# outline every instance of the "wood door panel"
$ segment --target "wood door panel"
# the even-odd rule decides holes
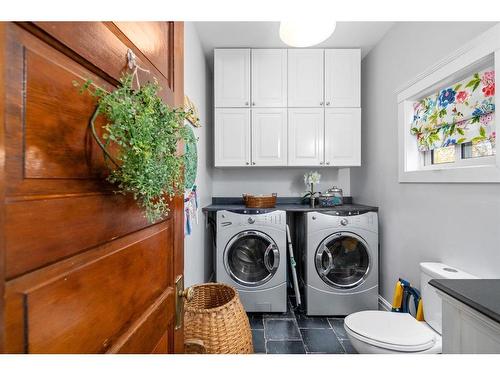
[[[169,332],[166,332],[161,338],[156,345],[151,354],[162,354],[171,353],[172,351],[169,347],[168,338]]]
[[[24,297],[22,293],[16,291],[14,292],[9,292],[9,288],[6,286],[5,299],[5,308],[4,312],[5,318],[5,330],[4,353],[26,353],[24,309]]]
[[[122,336],[113,347],[109,349],[108,353],[120,353],[125,354],[138,353],[142,353],[146,354],[154,352],[158,344],[168,330],[169,326],[175,323],[168,318],[174,316],[175,297],[173,289],[168,289],[153,303],[133,327]],[[144,345],[147,342],[150,346]]]
[[[159,93],[167,103],[173,105],[174,103],[174,93],[170,88],[164,75],[146,59],[140,49],[138,49],[126,38],[122,38],[113,31],[119,30],[116,26],[99,22],[34,22],[37,26],[52,36],[92,64],[116,80],[119,80],[123,73],[127,72],[127,51],[130,47],[137,56],[136,60],[139,65],[145,69],[149,69],[150,72],[139,71],[139,77],[142,83],[151,80],[154,75],[164,89]],[[100,40],[108,48],[98,48],[96,45],[96,40]],[[109,29],[115,26],[116,30]]]
[[[150,225],[132,197],[112,194],[113,187],[103,179],[108,172],[101,152],[89,135],[88,122],[96,103],[87,95],[80,95],[72,80],[83,81],[88,78],[108,90],[113,89],[126,66],[128,47],[133,50],[140,65],[151,72],[140,72],[141,83],[157,77],[162,89],[160,93],[168,105],[183,105],[183,23],[127,25],[109,22],[44,22],[40,23],[0,23],[0,117],[4,125],[0,127],[0,293],[0,352],[17,353],[164,353],[182,352],[183,347],[183,329],[174,329],[175,312],[174,279],[183,273],[183,197],[176,197],[171,203],[171,212],[165,221]],[[139,34],[151,33],[149,41]]]
[[[94,110],[96,105],[95,99],[86,93],[80,95],[78,89],[73,86],[72,81],[84,82],[88,78],[77,75],[46,57],[43,57],[28,49],[25,53],[26,100],[25,113],[24,178],[71,179],[95,178],[103,175],[106,170],[102,154],[95,141],[91,136],[88,126],[88,121]],[[98,127],[104,122],[102,118]],[[67,100],[73,96],[75,100]]]
[[[8,34],[9,53],[7,62],[9,79],[6,85],[6,117],[5,130],[8,141],[6,145],[6,167],[9,178],[6,185],[6,196],[42,195],[104,191],[112,188],[102,178],[96,179],[97,175],[101,177],[107,173],[107,169],[104,165],[102,153],[91,137],[87,124],[95,108],[93,100],[87,95],[80,95],[78,89],[73,86],[72,81],[76,80],[82,82],[89,78],[104,89],[112,89],[111,85],[82,66],[20,28],[12,28]],[[101,133],[99,125],[103,123],[103,119],[98,119],[98,132]],[[56,178],[44,178],[52,176]]]
[[[29,353],[93,353],[106,351],[130,323],[138,319],[137,312],[143,311],[167,288],[170,275],[170,270],[165,253],[172,254],[172,248],[167,239],[173,234],[170,225],[166,229],[140,242],[132,244],[65,274],[61,274],[58,278],[26,292],[27,340]],[[158,341],[152,340],[151,350]]]
[[[0,22],[0,125],[0,199],[0,353],[4,353],[5,349],[6,333],[4,328],[5,326],[5,303],[3,297],[5,293],[4,272],[4,247],[4,235],[5,217],[3,203],[5,200],[5,182],[7,178],[7,174],[5,168],[5,145],[6,139],[5,135],[6,111],[5,93],[6,89],[6,79],[5,68],[1,68],[5,66],[6,56],[6,49],[7,45],[6,40],[6,23]]]
[[[5,299],[6,335],[6,352],[11,353],[20,353],[27,352],[27,343],[24,341],[27,336],[25,320],[25,297],[30,291],[59,279],[64,275],[73,273],[74,271],[106,257],[108,257],[119,250],[148,239],[160,232],[166,233],[167,241],[169,241],[168,234],[172,229],[166,230],[168,226],[172,227],[171,219],[161,223],[127,235],[104,245],[82,253],[75,256],[8,281],[6,285]],[[169,288],[173,285],[172,266],[169,262],[167,273],[165,277],[168,282]],[[168,249],[164,249],[163,255],[168,256]]]
[[[7,279],[17,276],[78,253],[149,225],[142,211],[131,197],[111,193],[85,196],[74,196],[57,199],[44,199],[13,202],[6,205],[6,275]]]
[[[173,89],[172,85],[173,69],[173,55],[171,52],[173,49],[173,38],[171,38],[173,24],[170,22],[113,22],[135,46],[141,46],[141,51],[145,56],[163,75],[166,78],[170,88]],[[161,36],[158,38],[151,38],[151,35]]]

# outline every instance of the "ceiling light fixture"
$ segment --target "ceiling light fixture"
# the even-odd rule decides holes
[[[316,45],[324,41],[332,35],[336,26],[336,22],[333,21],[317,20],[302,21],[284,21],[280,22],[280,28],[279,32],[281,40],[288,45],[294,47],[307,47]]]

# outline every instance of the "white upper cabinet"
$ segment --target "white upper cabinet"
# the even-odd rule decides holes
[[[288,107],[324,107],[324,49],[290,49],[288,52]]]
[[[250,49],[214,49],[214,59],[215,73],[214,77],[215,93],[215,107],[250,107]]]
[[[252,95],[251,105],[254,107],[287,107],[287,50],[283,49],[251,49],[252,56],[251,61],[252,70],[251,71],[251,81]]]
[[[319,166],[324,164],[323,152],[324,140],[324,109],[320,108],[294,108],[288,110],[288,165],[293,166]]]
[[[215,167],[272,166],[319,166],[344,167],[361,165],[361,135],[360,76],[361,54],[359,49],[257,49],[240,48],[236,49],[214,49],[215,132]]]
[[[217,108],[215,111],[215,166],[245,166],[250,165],[250,145],[251,141],[250,122],[250,109],[240,108]]]
[[[361,166],[361,108],[331,108],[325,110],[325,165],[329,166]]]
[[[287,109],[279,108],[254,108],[252,111],[252,165],[261,166],[287,166]]]
[[[327,49],[325,52],[325,106],[338,108],[343,107],[360,107],[360,80],[361,58],[360,49]]]

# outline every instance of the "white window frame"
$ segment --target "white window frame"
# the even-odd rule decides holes
[[[410,129],[413,117],[413,103],[417,100],[430,94],[439,88],[455,82],[467,72],[471,72],[478,66],[493,65],[496,73],[497,81],[500,76],[500,24],[497,24],[417,77],[397,91],[398,109],[398,125],[399,183],[500,183],[500,154],[497,140],[497,151],[496,156],[466,159],[457,158],[455,163],[424,165],[425,154],[418,151],[416,137],[410,133]],[[495,118],[495,134],[500,135],[500,119]]]

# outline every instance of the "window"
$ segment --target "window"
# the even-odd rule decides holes
[[[442,169],[447,168],[454,168],[477,165],[491,165],[495,163],[496,147],[494,142],[488,141],[471,141],[460,144],[437,148],[429,151],[425,151],[422,160],[422,169],[434,166],[438,166]]]
[[[495,72],[500,72],[500,25],[496,25],[418,76],[398,92],[399,172],[399,182],[500,182],[500,153],[496,153],[496,135],[500,127],[499,121],[495,120]]]
[[[409,132],[416,137],[417,149],[421,154],[421,164],[419,169],[432,168],[436,169],[455,168],[466,166],[488,164],[494,163],[495,143],[495,73],[493,65],[483,69],[475,71],[459,81],[442,86],[430,95],[423,96],[413,102],[413,118]]]

